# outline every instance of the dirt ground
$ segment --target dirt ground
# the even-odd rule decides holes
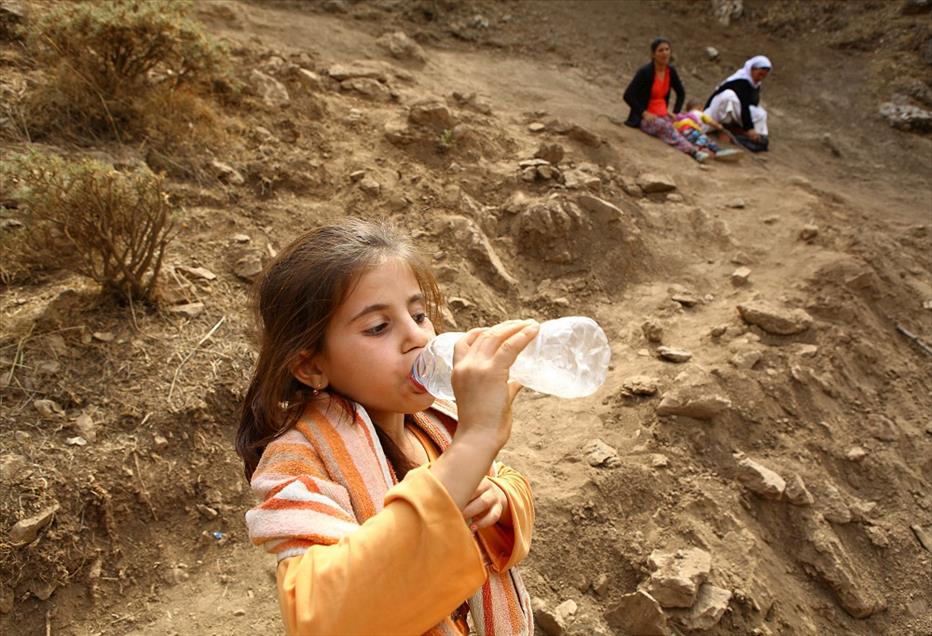
[[[745,3],[745,15],[725,27],[715,20],[706,2],[452,2],[448,0],[341,2],[197,2],[198,15],[211,33],[229,43],[246,101],[222,120],[231,144],[220,159],[243,176],[242,183],[172,178],[171,194],[183,207],[183,226],[164,273],[166,299],[205,303],[196,317],[108,305],[82,280],[62,274],[0,290],[0,628],[4,634],[280,634],[272,560],[248,543],[242,515],[253,503],[232,445],[242,394],[253,360],[247,279],[235,273],[244,257],[265,261],[298,231],[347,214],[390,217],[409,230],[434,264],[449,306],[447,329],[462,329],[511,317],[593,316],[609,335],[614,357],[607,382],[591,399],[561,400],[528,392],[517,400],[514,435],[500,458],[530,477],[538,506],[534,543],[522,572],[546,613],[568,599],[579,606],[564,628],[571,635],[631,633],[610,612],[652,577],[648,559],[653,551],[700,548],[712,555],[708,582],[731,593],[727,609],[708,634],[932,634],[932,358],[896,327],[932,342],[932,137],[893,130],[876,112],[906,80],[932,85],[932,73],[913,45],[932,35],[928,15],[901,16],[899,2]],[[748,57],[764,52],[775,64],[762,92],[770,117],[772,152],[705,166],[620,123],[628,114],[620,96],[658,30],[673,41],[675,62],[690,95],[704,96]],[[810,506],[766,498],[751,490],[738,462],[749,457],[812,493]],[[742,317],[737,307],[762,302],[794,316],[802,328],[784,336]],[[61,507],[34,543],[18,548],[6,540],[12,525],[54,503]],[[543,143],[560,145],[559,179],[524,180],[520,161],[532,158]],[[396,59],[375,41],[399,29],[422,45],[425,60]],[[248,78],[255,68],[279,79],[291,95],[287,106],[270,106]],[[369,60],[369,84],[339,83],[334,66]],[[92,150],[113,160],[141,161],[138,149],[106,145]],[[3,81],[32,71],[7,47]],[[673,191],[645,194],[644,187],[659,173],[676,183]],[[689,350],[686,363],[661,359],[660,346]],[[669,634],[690,631],[680,613],[669,611]],[[436,108],[417,110],[424,99],[447,106],[449,119]],[[593,458],[594,439],[609,447],[609,457]],[[217,274],[209,280],[191,272],[199,266]]]

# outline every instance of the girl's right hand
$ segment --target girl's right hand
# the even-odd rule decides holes
[[[510,437],[511,427],[511,403],[521,387],[517,382],[509,381],[509,370],[517,356],[538,333],[539,325],[535,320],[510,320],[489,328],[473,329],[455,345],[452,384],[458,408],[458,420],[457,437],[468,436],[485,443],[494,444],[496,451],[501,449]]]

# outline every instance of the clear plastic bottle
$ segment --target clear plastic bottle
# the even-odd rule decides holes
[[[611,352],[606,335],[596,322],[589,318],[573,316],[543,322],[537,335],[518,356],[510,370],[510,377],[529,389],[565,398],[585,397],[595,392],[605,380]],[[451,382],[454,346],[465,334],[461,332],[448,332],[435,337],[419,356],[412,371],[412,377],[436,398],[454,400]]]

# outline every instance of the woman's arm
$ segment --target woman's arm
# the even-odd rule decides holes
[[[631,107],[633,111],[643,117],[647,110],[650,94],[650,86],[652,82],[652,65],[648,65],[638,70],[630,82],[626,89],[623,97],[625,102]]]

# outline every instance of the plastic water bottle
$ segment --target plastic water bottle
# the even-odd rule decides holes
[[[596,322],[589,318],[573,316],[542,322],[538,334],[517,357],[510,370],[510,378],[535,391],[565,398],[585,397],[594,393],[605,380],[611,352],[606,335]],[[415,363],[412,373],[412,378],[436,398],[455,400],[451,382],[454,346],[465,334],[461,332],[442,333],[430,341]]]

